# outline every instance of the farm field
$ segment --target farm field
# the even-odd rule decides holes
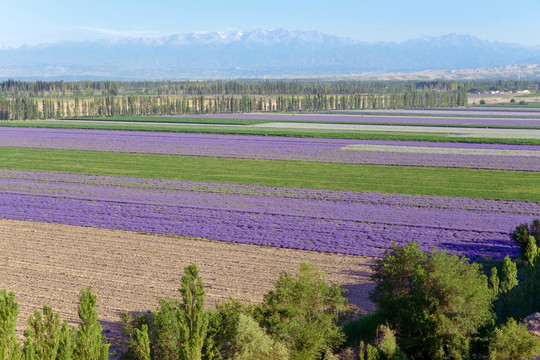
[[[71,173],[191,181],[312,189],[400,193],[414,195],[450,196],[521,201],[540,201],[540,188],[529,185],[537,183],[540,179],[540,172],[519,172],[496,170],[377,165],[364,165],[309,161],[241,159],[228,158],[103,152],[0,147],[0,159],[5,169]]]
[[[329,131],[330,130],[353,131],[382,132],[380,131],[402,133],[413,132],[421,134],[435,134],[439,135],[443,133],[449,136],[464,137],[491,138],[531,139],[540,139],[540,129],[534,129],[493,128],[445,127],[443,131],[439,126],[414,126],[398,125],[376,125],[354,124],[338,124],[316,123],[273,122],[254,125],[251,127],[263,128],[286,129],[313,129]]]
[[[247,126],[277,122],[302,123],[343,124],[370,125],[387,125],[398,124],[409,126],[421,126],[427,124],[436,127],[443,127],[518,128],[525,128],[536,129],[540,128],[540,116],[523,118],[521,113],[516,113],[515,117],[504,116],[500,118],[494,117],[476,117],[472,116],[462,117],[455,117],[432,115],[404,116],[408,114],[396,114],[396,116],[388,116],[387,113],[381,114],[375,114],[367,113],[359,115],[351,113],[335,113],[320,114],[316,113],[282,114],[266,113],[262,114],[226,114],[190,116],[149,117],[145,118],[129,117],[112,117],[63,119],[59,122],[73,122],[77,121],[84,122],[91,120],[96,122],[119,123],[133,122],[138,123],[198,124]]]
[[[405,126],[406,131],[386,131],[383,123],[382,131],[375,131],[375,127],[368,131],[357,131],[353,128],[342,130],[335,129],[327,130],[316,126],[292,127],[281,128],[277,127],[262,127],[218,124],[178,123],[141,122],[92,120],[76,121],[63,120],[59,121],[53,120],[39,120],[37,121],[23,121],[3,122],[1,127],[64,129],[111,130],[122,130],[152,132],[162,132],[235,135],[270,136],[312,138],[330,138],[364,140],[383,140],[406,141],[441,142],[478,143],[536,145],[540,145],[540,139],[524,136],[517,138],[504,137],[500,138],[486,137],[462,136],[458,133],[445,133],[446,126],[434,126],[433,129],[440,128],[438,132],[422,132],[416,131],[415,126]],[[520,130],[524,134],[530,129],[524,128]]]
[[[509,237],[516,226],[540,217],[540,122],[533,109],[527,112],[502,110],[436,110],[416,116],[414,111],[389,114],[233,114],[221,117],[189,117],[189,123],[161,123],[158,118],[130,122],[116,119],[5,122],[0,125],[0,232],[10,242],[2,265],[19,275],[6,279],[8,289],[15,291],[24,310],[47,303],[73,321],[77,292],[84,286],[94,285],[105,321],[113,323],[122,311],[147,311],[155,308],[156,298],[175,294],[183,267],[194,261],[199,265],[211,304],[230,296],[258,302],[283,269],[294,273],[301,260],[320,265],[332,281],[343,282],[353,303],[368,311],[373,307],[366,298],[369,291],[369,264],[394,242],[419,241],[423,249],[437,248],[465,254],[469,258],[516,256],[519,250]],[[59,292],[64,294],[57,305],[51,301]],[[15,280],[24,275],[24,283]]]
[[[486,117],[540,117],[540,108],[516,106],[500,108],[502,107],[497,107],[492,109],[488,106],[474,106],[465,108],[433,109],[377,109],[362,111],[364,113],[391,115],[395,115],[436,116],[465,117],[463,116]],[[358,111],[335,111],[342,113],[349,113],[354,114]]]
[[[471,143],[436,143],[374,140],[318,139],[284,137],[219,135],[208,134],[161,133],[153,132],[149,133],[122,131],[110,131],[98,130],[90,132],[78,129],[41,129],[3,128],[0,134],[0,143],[7,147],[18,147],[42,149],[69,149],[74,150],[179,155],[232,158],[279,160],[298,160],[358,164],[401,165],[531,171],[540,171],[540,145],[475,144]]]
[[[271,288],[281,271],[296,272],[301,262],[308,262],[318,266],[326,272],[328,281],[340,283],[349,290],[349,300],[366,311],[372,310],[372,306],[367,297],[372,286],[369,280],[371,258],[328,253],[302,251],[204,240],[185,237],[172,237],[113,230],[39,222],[27,222],[3,219],[0,223],[3,247],[0,257],[0,267],[2,274],[2,286],[15,292],[20,310],[18,326],[20,333],[26,327],[25,321],[34,309],[49,304],[72,324],[77,322],[77,302],[79,291],[90,284],[98,297],[97,306],[100,320],[110,341],[119,334],[119,315],[127,311],[141,312],[152,311],[157,307],[157,297],[179,297],[180,279],[185,267],[196,261],[206,288],[206,300],[209,306],[232,297],[254,303],[261,301],[264,294]]]
[[[518,247],[506,239],[517,223],[524,219],[531,220],[540,210],[538,204],[527,202],[505,202],[490,200],[446,198],[430,196],[411,196],[395,194],[367,193],[225,184],[66,174],[11,171],[2,170],[0,174],[0,189],[4,190],[0,213],[8,214],[13,219],[50,222],[99,228],[121,229],[142,232],[192,236],[231,242],[315,251],[380,257],[392,242],[403,244],[429,233],[431,238],[423,240],[422,248],[429,249],[433,247],[464,252],[468,257],[477,258],[487,255],[497,258],[517,254]]]

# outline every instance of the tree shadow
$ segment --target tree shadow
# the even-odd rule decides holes
[[[371,279],[372,272],[367,270],[350,270],[346,269],[339,272],[343,274],[358,280],[355,282],[349,282],[341,284],[341,287],[347,291],[346,297],[348,298],[350,303],[362,313],[371,313],[375,308],[375,304],[369,299],[369,295],[375,287],[375,283]]]
[[[442,243],[440,248],[451,252],[464,255],[472,260],[480,260],[484,258],[492,258],[498,260],[503,258],[507,255],[511,257],[519,256],[519,248],[517,245],[513,244],[497,242],[486,242],[476,243],[470,242],[472,243]]]
[[[106,338],[110,345],[109,354],[109,360],[118,360],[122,354],[126,347],[126,341],[127,339],[123,336],[121,315],[128,312],[134,316],[140,315],[147,312],[126,311],[124,312],[118,312],[118,321],[109,321],[99,320],[99,321],[103,329],[102,333]]]

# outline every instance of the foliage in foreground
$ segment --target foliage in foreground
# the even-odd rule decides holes
[[[406,354],[416,359],[465,359],[468,355],[471,339],[482,326],[486,326],[493,318],[491,307],[493,295],[488,286],[487,277],[481,272],[478,264],[470,264],[467,258],[435,250],[429,253],[420,250],[417,243],[411,243],[404,247],[393,247],[386,257],[376,261],[372,278],[377,284],[370,298],[375,302],[382,317],[400,333],[399,344]]]
[[[28,320],[28,326],[24,333],[24,341],[21,347],[17,341],[15,330],[18,314],[18,305],[12,292],[8,294],[5,290],[0,290],[0,360],[39,360],[43,359],[58,360],[104,360],[109,358],[109,346],[102,335],[102,329],[97,319],[98,315],[95,309],[96,297],[92,292],[92,288],[88,287],[80,292],[78,309],[80,324],[77,329],[70,327],[66,320],[61,320],[59,314],[53,312],[50,307],[44,306],[42,312],[36,309],[33,314]]]
[[[266,294],[262,303],[256,306],[248,306],[236,300],[219,303],[214,310],[204,310],[204,289],[195,264],[186,267],[180,291],[182,300],[170,299],[160,300],[158,307],[151,317],[144,315],[134,317],[128,314],[124,315],[124,330],[129,339],[129,347],[124,355],[124,359],[297,359],[320,359],[329,351],[336,350],[343,343],[344,337],[341,322],[349,313],[349,308],[342,289],[337,285],[329,286],[324,280],[322,272],[318,268],[302,263],[296,276],[283,272],[275,283],[275,288]],[[149,352],[146,343],[146,332],[150,341]]]
[[[263,302],[256,312],[256,316],[260,321],[278,341],[286,343],[291,353],[291,359],[315,359],[327,349],[335,348],[343,343],[344,339],[342,328],[338,325],[343,315],[347,315],[347,302],[343,290],[337,285],[329,286],[325,283],[322,271],[310,265],[302,263],[296,277],[284,272],[275,283],[275,289],[266,294]]]
[[[517,309],[540,280],[540,255],[531,263],[517,263],[507,258],[492,268],[489,281],[479,263],[469,263],[468,259],[436,250],[428,253],[420,250],[416,242],[403,247],[395,246],[375,263],[373,278],[377,285],[371,296],[378,306],[374,313],[349,321],[350,310],[339,285],[327,285],[320,269],[303,263],[295,276],[283,272],[259,305],[248,305],[233,299],[220,303],[212,310],[204,309],[204,287],[195,264],[186,267],[179,290],[180,299],[161,299],[155,313],[136,316],[125,314],[123,324],[127,342],[121,359],[145,360],[162,359],[218,360],[222,359],[325,360],[486,359],[530,359],[540,354],[540,340],[529,333],[524,324],[517,322]],[[0,291],[0,358],[14,360],[47,359],[103,360],[108,358],[109,345],[104,342],[95,309],[96,297],[88,287],[80,293],[78,310],[81,321],[78,328],[71,327],[47,306],[29,318],[24,343],[18,344],[15,331],[18,309],[14,294]],[[345,334],[348,340],[344,349]]]
[[[516,319],[510,318],[507,322],[499,328],[495,329],[493,333],[489,348],[490,360],[514,360],[529,359],[533,358],[540,353],[540,339],[537,338],[528,331],[526,325],[522,323],[517,323]]]

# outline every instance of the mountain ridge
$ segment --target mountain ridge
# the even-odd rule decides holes
[[[138,37],[101,40],[70,41],[33,45],[24,45],[16,48],[0,46],[0,78],[12,77],[17,78],[67,76],[71,78],[85,78],[108,77],[112,79],[141,80],[230,78],[350,75],[369,72],[385,73],[392,72],[409,72],[431,70],[456,70],[470,68],[503,66],[537,61],[540,57],[540,47],[530,47],[517,44],[486,41],[470,35],[449,34],[437,37],[425,37],[400,42],[368,42],[311,31],[275,29],[258,29],[244,32],[216,32],[179,34],[156,37]]]

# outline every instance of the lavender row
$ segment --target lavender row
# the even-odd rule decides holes
[[[540,127],[540,119],[526,119],[517,117],[513,119],[509,117],[503,119],[499,118],[455,117],[446,117],[433,115],[433,117],[395,116],[388,116],[356,113],[351,112],[346,114],[318,114],[314,113],[288,114],[259,113],[255,114],[215,114],[192,116],[188,116],[191,118],[196,117],[207,118],[230,119],[250,119],[276,121],[320,122],[351,122],[370,123],[409,124],[461,125],[490,126],[506,127],[523,126],[531,126]]]
[[[365,114],[374,115],[372,114],[380,115],[388,114],[401,115],[420,115],[425,116],[427,115],[435,117],[440,116],[452,116],[459,117],[472,116],[476,117],[480,116],[501,118],[502,117],[509,118],[516,117],[514,118],[533,117],[540,118],[540,108],[528,108],[490,107],[492,108],[484,107],[476,108],[472,107],[470,108],[456,108],[424,109],[380,109],[358,110],[344,110],[327,111],[322,113],[337,113],[359,115]]]
[[[343,163],[454,167],[527,171],[540,171],[540,158],[523,156],[476,155],[451,154],[453,155],[416,153],[361,151],[344,151],[348,146],[360,144],[460,148],[471,149],[526,150],[540,153],[540,146],[487,144],[438,143],[333,139],[317,139],[253,136],[214,135],[208,134],[148,133],[121,131],[63,129],[40,129],[0,128],[0,146],[8,146],[52,149],[67,149],[97,151],[186,155],[279,160],[295,160],[322,161]]]
[[[235,185],[42,173],[2,171],[0,179],[0,217],[23,220],[40,221],[105,228],[199,237],[217,240],[289,248],[372,256],[381,256],[393,241],[400,244],[417,239],[425,250],[434,247],[465,253],[468,257],[477,258],[486,255],[498,258],[517,254],[517,249],[508,236],[519,223],[532,220],[540,211],[540,204],[535,203],[418,196],[275,188]]]

